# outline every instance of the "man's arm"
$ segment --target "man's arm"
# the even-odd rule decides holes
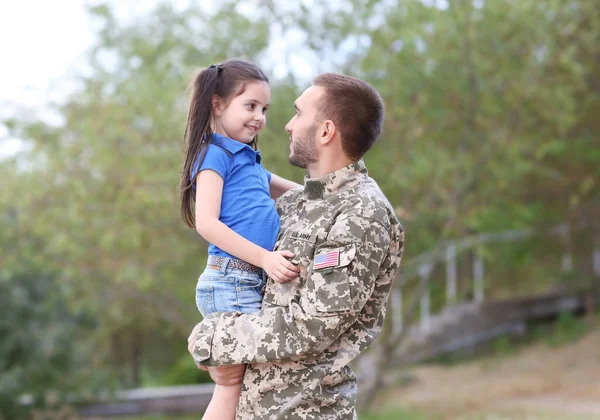
[[[331,228],[327,240],[316,249],[315,255],[331,253],[331,257],[339,259],[337,266],[314,270],[314,263],[309,267],[302,297],[298,300],[292,300],[287,307],[268,308],[254,314],[218,313],[208,315],[194,330],[194,334],[190,338],[190,350],[197,364],[207,366],[268,362],[279,362],[310,354],[318,354],[328,347],[355,322],[373,290],[380,266],[384,260],[390,244],[390,235],[386,227],[378,220],[357,215],[340,217]]]

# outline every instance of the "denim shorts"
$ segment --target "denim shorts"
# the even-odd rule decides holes
[[[204,316],[214,312],[236,312],[249,313],[256,312],[261,309],[263,294],[263,288],[266,282],[266,277],[264,273],[260,274],[253,272],[245,271],[235,268],[227,268],[229,259],[226,259],[219,271],[208,266],[200,276],[196,288],[196,304],[200,312]]]

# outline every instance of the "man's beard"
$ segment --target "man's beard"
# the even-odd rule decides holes
[[[313,124],[308,130],[306,137],[300,138],[293,142],[292,141],[293,151],[289,158],[289,162],[294,166],[306,169],[309,165],[318,161],[318,151],[316,147],[316,138],[317,125]]]

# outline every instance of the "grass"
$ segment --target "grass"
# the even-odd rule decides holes
[[[458,366],[465,362],[471,363],[478,360],[483,375],[501,368],[505,361],[514,359],[516,363],[530,363],[526,361],[518,361],[530,345],[536,345],[540,348],[557,349],[577,342],[588,333],[593,331],[600,326],[600,317],[577,317],[569,313],[563,313],[552,322],[539,323],[529,326],[529,333],[527,337],[516,340],[505,337],[499,338],[489,345],[486,351],[475,354],[467,352],[460,357],[440,358],[437,362],[442,365]],[[550,413],[539,407],[532,407],[518,411],[507,409],[501,409],[497,407],[479,410],[467,410],[470,414],[454,417],[442,416],[439,407],[424,405],[420,407],[408,408],[406,403],[394,396],[393,391],[380,399],[381,403],[374,405],[378,408],[371,413],[358,416],[360,420],[439,420],[443,419],[482,420],[526,419],[533,420],[589,420],[600,417],[585,414],[577,415]],[[131,420],[200,420],[200,415],[194,416],[152,416],[127,418]],[[414,382],[415,378],[411,373],[407,372],[396,386],[402,388]],[[437,410],[438,414],[430,413]],[[522,384],[517,386],[526,386]]]
[[[193,416],[189,415],[183,416],[172,415],[174,416],[160,415],[146,416],[126,417],[125,420],[199,420],[201,415],[199,414]]]
[[[556,347],[574,342],[581,338],[589,331],[590,327],[585,318],[578,318],[567,312],[565,312],[560,314],[557,320],[550,328],[542,326],[535,329],[533,334],[535,338],[544,340],[549,347]]]
[[[590,415],[558,415],[544,412],[536,413],[523,413],[522,411],[508,410],[476,414],[468,416],[463,416],[456,418],[462,420],[513,420],[517,419],[530,420],[589,420],[598,419],[598,416]],[[390,410],[379,413],[359,416],[359,420],[440,420],[444,417],[419,413],[413,411],[399,410]],[[157,416],[135,417],[127,417],[126,420],[199,420],[201,416]]]
[[[476,360],[486,360],[499,361],[504,358],[512,356],[520,350],[534,344],[542,342],[551,348],[559,347],[573,343],[585,336],[591,330],[597,327],[600,316],[596,315],[591,319],[583,316],[576,316],[569,312],[563,312],[554,320],[528,324],[528,334],[522,338],[512,338],[508,336],[500,336],[486,346],[476,350],[468,349],[462,350],[452,354],[440,356],[431,362],[423,363],[428,364],[432,363],[445,366],[453,366]]]
[[[440,418],[432,415],[427,415],[413,411],[410,411],[402,409],[397,409],[393,410],[387,410],[377,413],[373,413],[359,416],[359,420],[436,420]]]
[[[387,410],[383,412],[359,416],[359,420],[432,420],[435,418],[430,416],[425,416],[418,413],[395,409],[397,410]],[[195,416],[153,416],[131,417],[125,418],[128,420],[200,420],[200,414]]]

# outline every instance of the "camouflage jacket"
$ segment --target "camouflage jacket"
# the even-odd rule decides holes
[[[196,338],[194,359],[202,365],[210,366],[248,363],[238,409],[237,419],[355,419],[356,377],[348,364],[377,338],[383,324],[386,302],[401,258],[403,246],[403,231],[390,205],[377,185],[368,175],[364,162],[360,160],[321,178],[306,178],[304,189],[291,190],[278,200],[277,207],[281,217],[281,228],[275,248],[295,252],[294,261],[300,267],[300,277],[288,283],[277,283],[268,278],[261,312],[253,314],[215,313],[206,317]]]

